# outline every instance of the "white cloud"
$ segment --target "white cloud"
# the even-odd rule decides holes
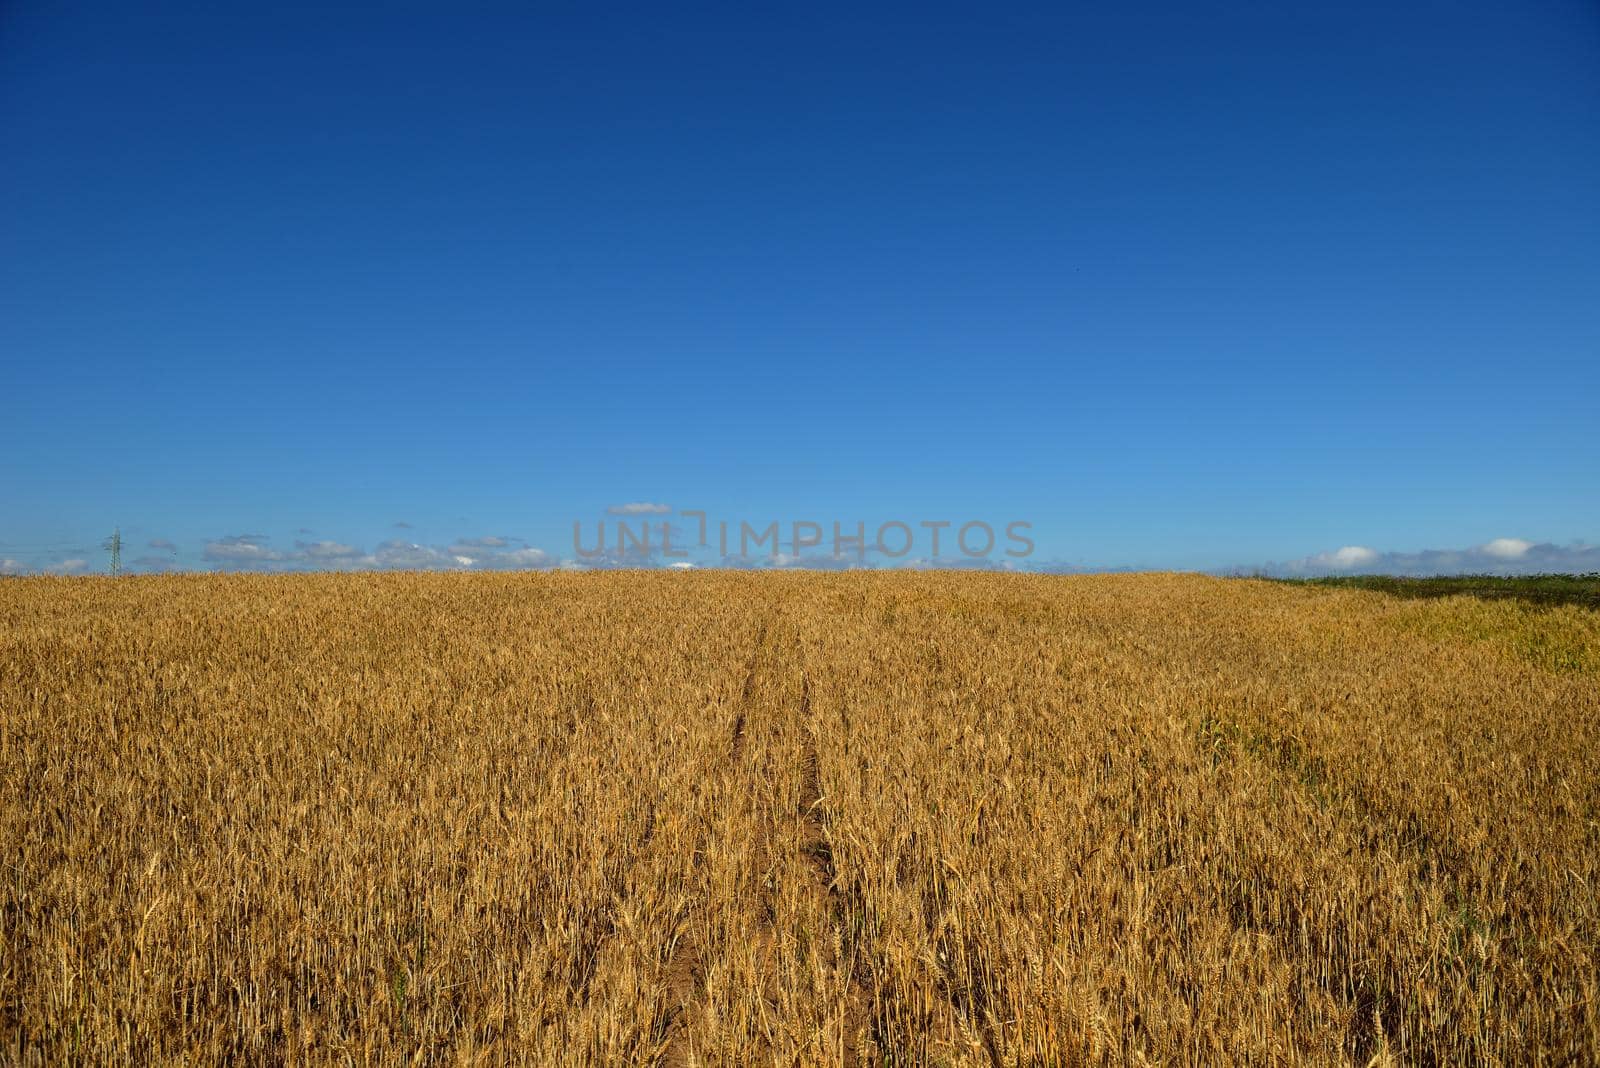
[[[1517,559],[1523,557],[1533,547],[1533,543],[1517,538],[1497,538],[1481,547],[1481,551],[1493,557],[1504,559]]]
[[[490,537],[460,540],[451,546],[437,547],[401,541],[388,541],[380,544],[372,555],[363,560],[363,566],[381,569],[430,570],[498,570],[539,569],[554,566],[557,562],[543,550],[526,546],[502,549],[495,546],[510,546],[521,539]]]
[[[751,570],[820,570],[839,571],[871,568],[872,564],[852,551],[837,555],[822,553],[811,555],[798,555],[780,551],[776,553],[762,553],[747,555],[730,555],[722,558],[719,566],[732,569]]]
[[[268,565],[283,562],[286,555],[265,545],[268,536],[259,534],[242,534],[222,537],[205,544],[202,555],[205,561],[233,568]]]
[[[555,562],[549,555],[542,550],[530,547],[524,547],[504,552],[491,554],[480,561],[486,566],[501,569],[531,569],[549,567]]]
[[[485,536],[485,537],[461,539],[450,550],[454,552],[469,549],[494,549],[507,547],[521,539],[515,539],[496,536]]]
[[[520,544],[523,539],[511,537],[488,536],[460,540],[443,550],[463,567],[485,570],[539,569],[553,566],[556,562],[544,550]]]
[[[1415,552],[1380,551],[1362,546],[1350,546],[1283,563],[1270,563],[1259,570],[1268,575],[1303,576],[1358,573],[1412,576],[1480,574],[1507,575],[1549,573],[1591,573],[1600,571],[1600,546],[1577,542],[1564,546],[1551,543],[1536,543],[1514,538],[1500,538],[1483,545],[1461,549],[1427,549]]]
[[[47,573],[59,575],[67,575],[80,574],[88,569],[88,562],[83,559],[66,559],[50,565],[44,569]]]
[[[457,566],[453,558],[440,550],[427,546],[399,540],[391,540],[378,544],[367,565],[383,569],[420,570],[447,568]]]
[[[296,541],[297,558],[311,562],[322,563],[347,563],[356,561],[364,556],[363,551],[356,547],[327,540],[309,543]]]
[[[1330,554],[1324,554],[1331,566],[1341,569],[1350,569],[1368,565],[1375,561],[1379,555],[1376,550],[1363,546],[1344,546]]]
[[[927,558],[909,558],[891,565],[898,568],[921,571],[934,570],[964,570],[1015,571],[1023,570],[1015,559],[1000,559],[988,557],[941,557],[935,559]],[[1033,570],[1054,573],[1060,568],[1052,564],[1042,564]]]
[[[23,573],[27,570],[21,562],[10,558],[0,559],[0,575],[18,575]]]
[[[666,504],[645,502],[632,502],[623,504],[612,505],[607,508],[608,514],[617,515],[666,514],[672,512],[672,507]]]

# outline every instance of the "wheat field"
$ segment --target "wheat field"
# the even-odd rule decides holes
[[[1208,577],[622,572],[581,574],[202,576],[0,582],[0,1060],[15,1063],[865,1064],[1564,1063],[1600,1060],[1600,614],[1457,598],[1426,602]]]

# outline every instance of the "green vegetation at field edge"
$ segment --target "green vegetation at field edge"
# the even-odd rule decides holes
[[[1458,595],[1467,595],[1487,600],[1510,599],[1546,606],[1568,604],[1590,609],[1600,609],[1600,572],[1581,575],[1565,574],[1542,574],[1512,577],[1480,575],[1440,576],[1426,578],[1368,575],[1276,580],[1290,584],[1371,590],[1405,598],[1434,598]]]

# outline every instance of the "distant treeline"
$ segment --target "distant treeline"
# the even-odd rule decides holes
[[[1591,609],[1600,609],[1600,573],[1578,574],[1542,574],[1512,577],[1479,575],[1424,577],[1403,577],[1370,575],[1280,580],[1291,584],[1365,589],[1408,598],[1433,598],[1457,595],[1468,595],[1486,599],[1513,599],[1543,605],[1569,604]]]

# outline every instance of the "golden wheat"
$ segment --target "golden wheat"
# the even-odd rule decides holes
[[[590,574],[16,579],[0,592],[0,1061],[54,1062],[867,1063],[1565,1062],[1600,1058],[1600,620],[1594,613],[1160,575],[1090,578],[933,574]]]

